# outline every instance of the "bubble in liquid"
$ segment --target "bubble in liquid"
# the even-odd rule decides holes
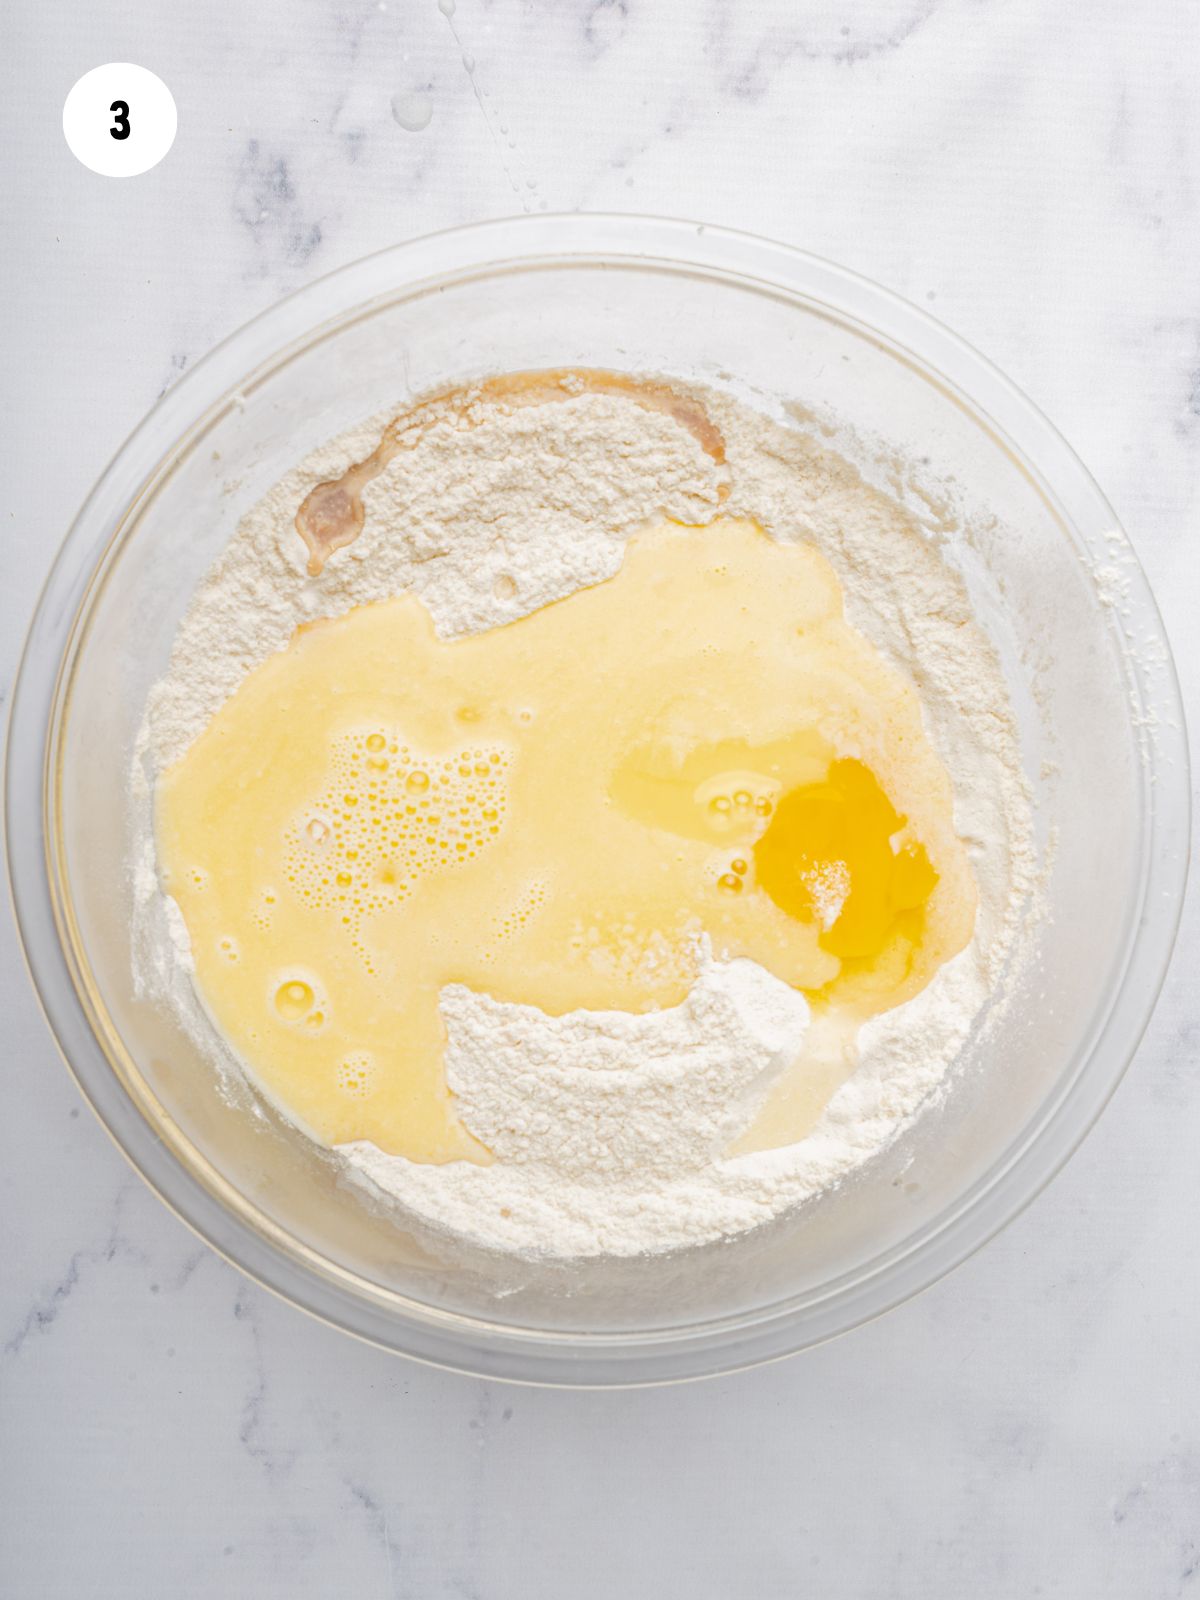
[[[510,574],[500,574],[495,579],[493,585],[493,593],[496,598],[502,600],[512,599],[517,594],[518,588],[516,580]]]
[[[318,846],[324,844],[329,839],[331,831],[328,825],[321,818],[312,817],[306,825],[304,831],[306,839],[312,844]]]
[[[413,792],[425,792],[429,787],[430,780],[427,773],[418,769],[410,773],[406,781],[406,787]]]
[[[275,1009],[283,1021],[294,1023],[303,1020],[312,1006],[314,999],[314,993],[310,985],[301,980],[289,980],[278,987],[274,997]]]
[[[742,879],[733,872],[728,872],[721,875],[717,880],[717,887],[726,893],[740,893],[743,888]]]
[[[715,814],[722,816],[727,815],[731,809],[731,800],[726,796],[722,795],[718,795],[710,801],[709,809]]]
[[[374,754],[383,751],[386,746],[386,739],[382,734],[376,733],[371,733],[366,740],[366,749]]]

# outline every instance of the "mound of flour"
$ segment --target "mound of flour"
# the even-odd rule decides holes
[[[1035,869],[1028,793],[1020,767],[1017,732],[997,654],[973,618],[962,579],[913,517],[813,439],[714,393],[697,393],[726,442],[721,464],[673,417],[623,397],[564,388],[562,399],[515,407],[479,398],[445,406],[412,449],[400,452],[364,491],[364,532],[312,578],[292,519],[308,491],[372,452],[384,418],[315,451],[252,509],[198,593],[179,630],[167,674],[150,695],[132,785],[143,841],[134,883],[143,986],[173,1006],[217,1063],[224,1057],[189,996],[186,929],[157,886],[150,828],[151,785],[258,663],[285,646],[298,624],[413,589],[445,638],[486,630],[616,574],[628,539],[653,516],[703,524],[720,511],[753,517],[777,540],[815,542],[839,573],[849,619],[918,684],[930,734],[955,783],[955,824],[970,851],[981,897],[974,940],[915,998],[860,1029],[856,1066],[807,1139],[784,1149],[726,1159],[722,1153],[753,1120],[774,1080],[801,1052],[808,1015],[803,998],[751,962],[704,959],[697,984],[682,1006],[647,1015],[577,1012],[558,1018],[452,985],[441,993],[448,1079],[465,1125],[496,1154],[494,1164],[418,1165],[361,1142],[338,1147],[348,1179],[457,1238],[531,1257],[627,1255],[694,1245],[745,1230],[835,1184],[896,1136],[940,1085],[994,991],[1026,923]]]

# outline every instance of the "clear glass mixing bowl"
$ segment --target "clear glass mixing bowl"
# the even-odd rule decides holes
[[[1186,748],[1177,686],[1154,601],[1099,490],[1061,437],[1001,375],[941,325],[880,288],[816,258],[745,235],[653,218],[577,216],[489,223],[400,245],[328,276],[251,322],[181,379],[121,449],[68,533],[34,617],[13,702],[7,769],[9,867],[24,947],[52,1029],[94,1110],[147,1181],[206,1240],[245,1271],[305,1309],[380,1345],[453,1368],[512,1379],[600,1386],[712,1374],[803,1348],[878,1314],[945,1273],[1013,1216],[1063,1163],[1110,1095],[1143,1030],[1166,968],[1182,895],[1188,834]],[[208,1062],[166,1012],[136,999],[131,978],[128,777],[134,732],[190,595],[250,504],[313,446],[412,394],[496,371],[575,365],[657,372],[724,386],[803,427],[841,428],[838,445],[915,507],[965,573],[980,614],[1000,648],[1018,711],[1040,838],[1057,840],[1047,883],[1049,909],[1017,1003],[969,1042],[946,1094],[886,1151],[835,1192],[754,1234],[669,1258],[528,1268],[441,1246],[390,1221],[338,1181],[336,1165],[262,1105],[230,1103]]]

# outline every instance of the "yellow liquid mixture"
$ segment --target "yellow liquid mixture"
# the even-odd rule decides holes
[[[924,734],[916,691],[844,620],[836,576],[815,549],[773,543],[754,524],[726,519],[703,529],[657,524],[630,543],[620,575],[504,627],[449,643],[438,639],[421,601],[409,595],[301,627],[287,649],[258,666],[159,785],[156,828],[166,891],[178,902],[192,940],[198,986],[215,1021],[267,1090],[323,1143],[364,1139],[416,1161],[491,1158],[460,1122],[444,1077],[439,989],[454,982],[557,1015],[579,1007],[642,1012],[680,1002],[696,977],[702,933],[718,958],[749,957],[809,996],[816,1016],[858,1020],[910,997],[971,937],[975,883],[952,823],[951,783]],[[739,1149],[801,1138],[837,1082],[822,1068],[806,1090],[802,1060]]]

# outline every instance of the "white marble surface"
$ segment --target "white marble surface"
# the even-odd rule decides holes
[[[1000,363],[1060,425],[1107,487],[1157,587],[1193,703],[1200,670],[1200,293],[1200,15],[1192,0],[1003,0],[460,0],[452,26],[433,0],[213,0],[206,4],[21,6],[7,22],[3,139],[8,172],[0,675],[6,687],[37,586],[67,521],[110,453],[157,395],[209,345],[286,290],[378,246],[448,224],[525,209],[632,209],[688,215],[774,234],[843,261],[928,306]],[[6,922],[0,987],[5,1043],[0,1169],[6,1241],[0,1260],[0,1592],[15,1597],[358,1596],[524,1600],[642,1596],[1121,1600],[1200,1594],[1200,1162],[1196,910],[1137,1062],[1097,1131],[1046,1196],[980,1256],[915,1303],[828,1348],[761,1371],[682,1390],[598,1395],[515,1390],[441,1375],[363,1348],[276,1302],[199,1246],[129,1171],[81,1103],[38,1016]],[[114,58],[151,66],[173,87],[181,118],[176,149],[153,174],[112,183],[78,167],[60,137],[61,101],[80,72]],[[390,116],[392,94],[421,90],[434,101],[429,127],[406,133]]]

